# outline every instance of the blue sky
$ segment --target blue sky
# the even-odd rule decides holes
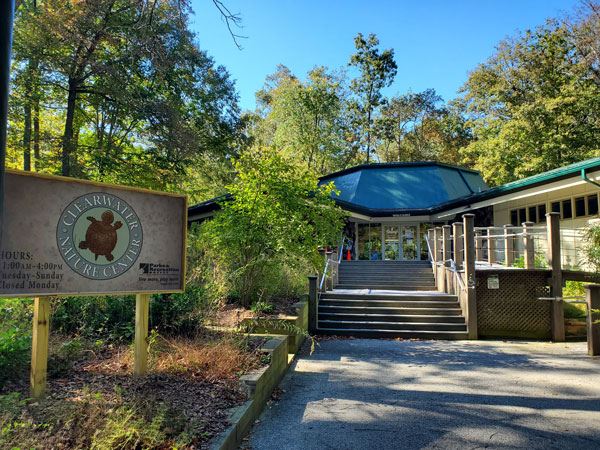
[[[517,32],[543,24],[546,19],[574,12],[579,4],[578,0],[441,0],[401,1],[365,0],[359,1],[317,0],[223,0],[230,10],[241,13],[244,28],[237,31],[249,38],[240,40],[244,50],[237,49],[211,0],[191,0],[195,14],[192,18],[192,28],[197,34],[200,46],[210,54],[218,64],[224,65],[235,80],[242,109],[255,109],[255,91],[261,88],[267,75],[274,72],[277,64],[281,63],[289,67],[293,73],[303,78],[311,68],[320,65],[336,68],[345,67],[354,50],[353,39],[357,32],[378,34],[382,48],[394,48],[398,74],[394,83],[387,91],[388,95],[434,88],[447,100],[453,98],[471,70],[489,57],[500,40]]]

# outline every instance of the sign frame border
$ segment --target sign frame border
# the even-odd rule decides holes
[[[30,172],[12,169],[7,169],[5,174],[37,178],[53,181],[59,181],[80,184],[102,188],[108,188],[177,198],[182,199],[184,204],[184,211],[182,235],[182,259],[181,263],[182,271],[182,278],[181,289],[155,290],[114,291],[108,292],[96,292],[55,294],[43,293],[7,294],[0,294],[1,298],[22,298],[45,297],[84,297],[121,295],[156,294],[183,293],[186,288],[187,258],[188,209],[188,200],[187,195],[176,193],[159,191],[131,186],[99,182],[36,172]]]

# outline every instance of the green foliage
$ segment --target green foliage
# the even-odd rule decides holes
[[[268,302],[259,300],[252,304],[251,310],[256,313],[259,314],[267,314],[272,313],[274,309],[274,305]]]
[[[308,169],[321,174],[344,168],[349,161],[348,147],[345,141],[346,125],[344,121],[344,109],[346,98],[344,87],[345,81],[342,76],[329,73],[325,67],[318,67],[310,71],[305,82],[292,75],[287,67],[280,66],[277,72],[269,77],[264,89],[257,94],[263,120],[255,134],[258,144],[267,145],[272,144],[290,156],[302,161]]]
[[[58,332],[69,335],[80,335],[87,338],[104,337],[111,340],[120,340],[127,341],[131,340],[134,334],[135,300],[134,296],[101,296],[97,297],[73,297],[57,299],[53,302],[52,323],[52,328]]]
[[[464,94],[460,101],[469,117],[475,140],[462,151],[465,159],[481,171],[485,179],[493,184],[500,184],[598,155],[600,136],[600,83],[594,79],[594,67],[586,63],[578,52],[575,37],[578,26],[572,27],[563,22],[550,21],[545,25],[501,43],[495,55],[472,72],[462,90]]]
[[[585,230],[584,237],[584,250],[583,261],[587,264],[596,272],[600,272],[600,224],[595,224],[590,226]]]
[[[261,148],[247,151],[234,163],[238,178],[227,188],[234,200],[222,203],[222,209],[214,219],[203,224],[201,231],[206,260],[214,262],[208,269],[215,294],[221,296],[236,295],[244,306],[262,298],[268,298],[272,291],[268,281],[271,275],[282,273],[282,266],[298,268],[302,272],[313,270],[321,263],[318,256],[317,247],[335,242],[342,227],[343,212],[331,200],[332,185],[317,187],[317,178],[272,148]]]
[[[0,298],[0,385],[9,379],[12,379],[22,374],[27,369],[29,362],[31,343],[32,312],[30,300],[22,299],[4,299]]]
[[[350,87],[355,96],[349,106],[356,144],[361,148],[366,155],[366,162],[370,162],[375,119],[380,107],[387,102],[382,93],[382,89],[391,85],[397,73],[397,65],[394,59],[394,49],[389,49],[379,52],[379,41],[375,34],[370,34],[366,39],[360,32],[354,39],[356,51],[351,57],[349,65],[358,69],[360,75],[351,81]]]
[[[540,269],[547,268],[548,264],[545,256],[538,254],[534,255],[534,267]],[[512,266],[518,268],[525,268],[525,260],[523,255],[514,259]]]
[[[9,164],[22,168],[24,155],[33,153],[33,165],[36,170],[109,182],[172,190],[196,188],[180,181],[190,174],[197,180],[215,179],[216,170],[204,179],[206,158],[210,156],[212,168],[226,166],[226,160],[240,144],[237,99],[232,81],[227,72],[199,48],[189,26],[190,2],[160,2],[99,0],[91,2],[73,2],[68,0],[23,1],[17,10],[15,22],[12,91],[16,94],[10,98],[11,122],[9,129]]]
[[[139,417],[136,410],[124,406],[117,409],[109,415],[104,427],[99,430],[93,435],[91,449],[97,450],[110,449],[126,449],[130,448],[149,449],[157,448],[165,441],[166,437],[162,430],[166,425],[166,412],[164,409],[160,411],[149,421]]]
[[[135,331],[135,296],[103,296],[101,297],[74,297],[59,299],[53,302],[52,326],[54,330],[67,335],[77,335],[91,339],[102,337],[110,340],[128,342],[133,338]],[[152,327],[156,327],[164,334],[174,334],[189,335],[193,334],[202,326],[203,320],[212,308],[203,288],[199,287],[195,284],[189,284],[183,294],[159,295],[153,296],[150,306],[150,315],[149,320]]]
[[[381,115],[376,119],[375,124],[376,133],[378,138],[377,153],[383,161],[412,161],[433,160],[456,164],[460,161],[459,148],[469,143],[471,135],[460,112],[452,108],[448,108],[443,105],[441,96],[437,95],[434,89],[428,89],[422,92],[409,93],[389,99],[388,103],[381,108]]]

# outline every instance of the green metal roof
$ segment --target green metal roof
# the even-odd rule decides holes
[[[496,197],[510,193],[546,184],[577,175],[581,175],[582,171],[586,171],[590,169],[600,169],[600,157],[597,157],[575,163],[545,172],[519,180],[488,189],[487,191],[472,196],[469,200],[472,202]]]

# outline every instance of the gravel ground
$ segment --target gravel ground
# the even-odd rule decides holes
[[[485,341],[401,341],[357,339],[323,340],[313,355],[300,357],[283,381],[281,397],[267,408],[254,428],[247,445],[254,450],[273,449],[463,449],[488,448],[501,449],[600,449],[600,359],[586,357],[586,343],[561,343]]]

